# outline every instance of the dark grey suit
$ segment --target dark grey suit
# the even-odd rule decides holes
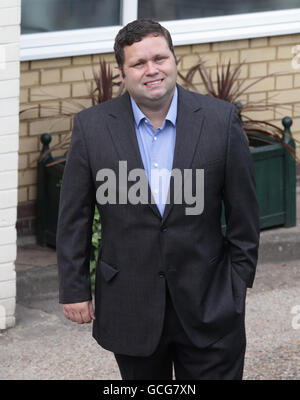
[[[102,226],[102,242],[96,274],[94,337],[102,347],[116,353],[137,356],[147,356],[153,353],[158,345],[163,326],[167,283],[174,306],[189,339],[196,347],[203,348],[214,342],[239,325],[244,317],[246,287],[252,287],[257,260],[259,237],[258,208],[251,155],[234,106],[228,103],[211,97],[189,92],[178,86],[178,111],[173,169],[204,169],[204,209],[201,215],[185,215],[185,209],[189,204],[173,204],[170,196],[171,204],[167,204],[162,219],[155,204],[120,204],[99,206]],[[81,112],[75,117],[73,133],[62,184],[57,240],[57,251],[60,281],[60,303],[82,302],[91,299],[89,275],[89,264],[91,244],[91,229],[97,189],[101,183],[96,181],[97,170],[109,168],[118,173],[118,162],[126,159],[128,170],[143,168],[135,131],[129,95],[125,95]],[[222,199],[224,201],[227,225],[226,238],[222,234],[220,220]],[[171,179],[170,190],[172,194],[173,188]]]

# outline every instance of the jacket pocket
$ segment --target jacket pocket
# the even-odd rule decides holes
[[[222,163],[224,164],[224,160],[220,159],[212,159],[214,160],[210,160],[206,161],[205,166],[209,167],[211,166],[218,165]]]
[[[222,258],[220,257],[222,256],[218,255],[216,256],[215,256],[209,259],[208,264],[211,265],[216,263]]]
[[[108,282],[112,280],[119,271],[119,270],[113,267],[105,262],[101,260],[100,259],[100,264],[99,264],[102,275],[105,281]]]

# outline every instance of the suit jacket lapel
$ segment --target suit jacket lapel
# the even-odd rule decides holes
[[[134,169],[140,169],[144,170],[144,167],[140,152],[135,130],[134,121],[130,99],[128,92],[127,92],[118,99],[118,103],[113,106],[108,113],[108,127],[120,161],[127,161],[127,168],[128,172]],[[147,184],[147,199],[145,199],[154,213],[161,219],[161,216],[153,198],[149,183]]]
[[[181,171],[183,179],[183,170],[189,168],[193,160],[195,151],[201,134],[204,120],[204,115],[203,111],[199,105],[199,102],[195,102],[193,94],[183,89],[181,86],[177,85],[178,89],[178,105],[176,129],[176,138],[173,163],[172,169],[178,169]],[[171,210],[174,204],[174,189],[172,184],[170,184],[169,191],[169,204],[166,205],[163,217],[163,222],[165,221]]]
[[[190,92],[184,90],[181,86],[177,85],[178,89],[178,105],[176,129],[176,138],[172,170],[177,169],[181,170],[183,177],[183,170],[189,168],[192,162],[197,144],[200,137],[204,119],[203,111]],[[118,103],[113,102],[113,106],[108,112],[108,125],[111,136],[120,160],[127,161],[127,167],[128,171],[137,168],[144,170],[143,162],[140,153],[134,125],[134,119],[129,95],[127,92],[118,99]],[[174,194],[172,184],[169,188],[169,202],[165,207],[164,213],[162,218],[153,198],[149,183],[147,187],[148,193],[148,205],[157,216],[164,222],[169,214],[174,204]]]

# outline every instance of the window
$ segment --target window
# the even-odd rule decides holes
[[[115,37],[121,27],[133,20],[138,18],[150,18],[160,21],[170,32],[175,46],[181,45],[280,35],[300,33],[300,0],[168,0],[22,0],[22,18],[21,57],[22,61],[30,60],[112,52]]]
[[[196,18],[201,18],[249,13],[267,11],[272,11],[284,9],[291,9],[300,7],[300,0],[214,0],[139,0],[138,5],[138,14],[139,18],[149,18],[158,19],[162,21],[176,20]]]
[[[56,31],[79,29],[119,25],[121,24],[120,17],[120,0],[32,0],[22,0],[22,9],[21,7],[22,18],[21,33],[23,34]]]

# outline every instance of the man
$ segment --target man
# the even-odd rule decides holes
[[[234,106],[224,101],[187,91],[176,84],[177,64],[169,32],[159,24],[150,20],[139,20],[126,25],[117,35],[114,47],[122,81],[127,91],[124,95],[81,112],[75,116],[73,133],[62,184],[57,241],[57,251],[60,281],[60,302],[67,318],[78,323],[87,323],[93,320],[93,336],[102,347],[114,353],[123,379],[172,379],[172,364],[177,379],[242,379],[246,341],[244,323],[246,289],[253,284],[257,259],[259,236],[258,209],[251,155]],[[92,303],[89,275],[92,224],[95,202],[100,212],[102,235],[100,254],[96,272],[95,297],[95,313]],[[220,218],[223,200],[226,218],[226,236],[222,235]],[[158,168],[168,172],[159,176],[154,173]]]

